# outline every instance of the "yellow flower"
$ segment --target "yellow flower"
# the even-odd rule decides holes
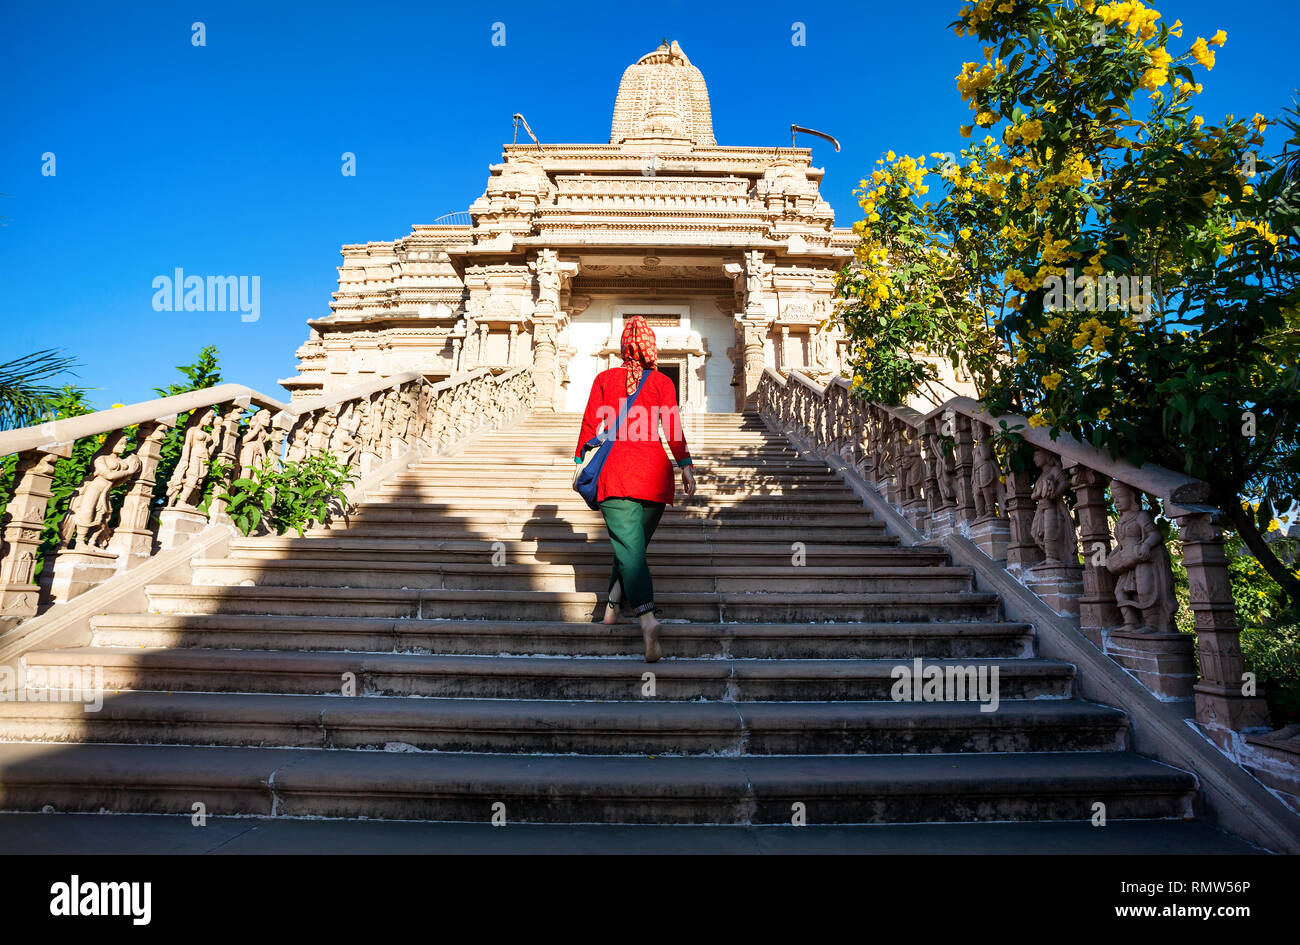
[[[1055,390],[1063,379],[1062,375],[1056,372],[1045,375],[1041,380],[1046,390]]]
[[[1044,427],[1049,425],[1049,421],[1043,412],[1039,411],[1032,415],[1028,418],[1030,426],[1035,427]]]
[[[1110,413],[1110,407],[1106,407],[1101,409],[1098,413],[1097,418],[1100,421],[1104,421],[1108,417]]]
[[[1197,62],[1208,70],[1212,70],[1215,64],[1215,54],[1208,49],[1206,42],[1203,38],[1198,37],[1190,49],[1190,53]]]
[[[894,151],[891,150],[887,152],[886,159],[887,161],[892,163],[896,160],[896,156]]]
[[[113,403],[110,409],[116,409],[121,408],[126,405],[122,403]]]
[[[971,235],[971,230],[965,227],[960,230],[959,236],[964,240],[970,239]]]
[[[1223,46],[1226,41],[1226,32],[1220,28],[1208,42],[1208,45]]]
[[[985,110],[978,113],[976,117],[976,123],[982,126],[989,126],[995,123],[999,117],[996,114],[987,110]]]

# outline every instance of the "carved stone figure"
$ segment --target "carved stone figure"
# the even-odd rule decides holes
[[[1000,476],[1001,472],[993,452],[992,443],[987,435],[976,443],[973,453],[972,480],[976,516],[974,521],[979,522],[997,518],[1001,504]]]
[[[560,294],[562,279],[559,270],[558,254],[555,250],[545,249],[539,251],[536,261],[530,265],[536,273],[538,290],[538,308],[548,308],[553,311],[558,311],[560,304]]]
[[[122,456],[127,446],[127,436],[123,433],[116,433],[107,451],[94,458],[91,476],[79,488],[71,500],[69,512],[63,524],[61,536],[65,542],[70,542],[76,534],[85,545],[102,548],[106,547],[108,540],[108,526],[112,513],[110,494],[114,486],[135,476],[142,466],[138,455]]]
[[[286,463],[296,463],[301,462],[307,452],[315,419],[314,415],[306,415],[300,419],[292,433],[290,444],[286,451],[285,458]]]
[[[1112,481],[1111,492],[1119,517],[1115,527],[1116,548],[1107,556],[1106,567],[1117,579],[1115,597],[1127,627],[1157,632],[1172,631],[1176,600],[1170,561],[1163,539],[1150,512],[1144,508],[1137,492],[1124,483]]]
[[[1068,479],[1058,457],[1048,451],[1039,449],[1034,453],[1034,463],[1041,470],[1030,495],[1036,506],[1031,526],[1031,536],[1044,553],[1046,566],[1077,565],[1077,549],[1072,518],[1065,500],[1069,487]]]
[[[359,408],[354,404],[349,404],[339,422],[328,447],[344,467],[351,467],[356,461],[361,442],[358,432],[362,420]]]
[[[917,437],[908,441],[903,454],[904,472],[904,502],[910,502],[917,501],[923,498],[923,486],[925,475],[925,467],[921,452],[921,439]]]
[[[217,416],[215,409],[210,408],[202,414],[197,422],[189,426],[185,435],[181,454],[167,488],[168,508],[195,509],[195,504],[202,498],[202,489],[219,436],[202,428],[216,422]]]
[[[238,455],[239,477],[247,477],[254,468],[261,467],[269,455],[267,445],[272,417],[269,410],[261,409],[251,417],[242,437]]]
[[[943,441],[936,431],[931,431],[928,435],[929,452],[932,460],[932,472],[935,478],[940,500],[939,507],[950,507],[956,505],[956,471],[951,457],[945,449]]]
[[[766,279],[771,267],[764,260],[764,254],[760,251],[748,251],[744,256],[745,262],[744,266],[746,299],[746,310],[761,309],[760,297],[762,296]]]

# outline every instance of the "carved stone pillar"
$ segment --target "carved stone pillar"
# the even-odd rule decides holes
[[[744,345],[744,393],[743,410],[756,410],[758,388],[765,366],[764,340],[768,331],[768,322],[764,319],[751,320],[747,318],[743,323]]]
[[[558,373],[557,350],[558,327],[554,319],[534,320],[533,331],[534,357],[534,375],[537,393],[535,405],[537,409],[555,411],[557,398],[556,390]]]
[[[990,427],[972,420],[971,425],[972,436],[979,444],[973,448],[970,484],[975,506],[976,516],[970,527],[970,539],[994,562],[1006,562],[1010,536],[1010,529],[1006,506],[1006,494],[999,479],[1003,476],[992,445]]]
[[[956,503],[955,515],[957,522],[970,523],[975,517],[975,507],[971,484],[973,457],[972,421],[964,415],[955,415],[955,426],[956,442],[954,448]]]
[[[462,339],[458,337],[452,337],[452,351],[451,376],[461,373]]]
[[[1269,728],[1269,718],[1264,699],[1243,694],[1245,670],[1221,533],[1209,511],[1167,505],[1166,510],[1178,523],[1185,567],[1188,573],[1190,606],[1194,614],[1201,678],[1194,688],[1196,719],[1221,745],[1229,732]]]
[[[1116,579],[1104,564],[1111,550],[1110,521],[1106,497],[1108,478],[1083,466],[1074,466],[1070,471],[1076,502],[1081,550],[1084,561],[1083,582],[1084,590],[1079,602],[1081,631],[1100,648],[1106,630],[1122,623],[1115,599]]]
[[[793,368],[789,345],[790,331],[788,326],[782,325],[780,329],[780,370],[784,373],[788,374]]]
[[[28,450],[20,454],[14,476],[15,489],[6,508],[3,524],[4,554],[0,561],[0,629],[5,629],[21,620],[36,615],[39,606],[40,589],[35,580],[35,566],[38,558],[44,519],[51,493],[50,485],[57,459],[71,455],[72,445],[68,444],[41,450]]]
[[[119,524],[110,540],[109,549],[117,553],[119,570],[128,570],[150,557],[153,553],[154,535],[150,520],[151,507],[162,443],[175,417],[142,424],[139,429],[139,444],[136,453],[141,462],[141,468],[125,497],[120,511]]]
[[[926,448],[925,453],[925,486],[927,505],[926,533],[932,537],[938,537],[950,531],[952,521],[950,511],[944,507],[937,471],[943,459],[937,452],[940,446],[937,440],[937,422],[933,419],[926,421],[921,431]]]
[[[1005,503],[1010,535],[1007,551],[1007,566],[1013,573],[1024,571],[1042,560],[1043,554],[1032,538],[1031,529],[1034,511],[1034,502],[1031,497],[1033,474],[1028,471],[1015,472],[1008,470],[1006,474]]]
[[[513,368],[517,362],[517,347],[519,327],[516,323],[509,324],[509,336],[507,362],[509,366]]]
[[[240,417],[250,402],[248,398],[241,398],[228,407],[215,429],[220,435],[219,451],[216,458],[219,465],[227,471],[215,476],[209,514],[209,522],[228,524],[232,522],[226,510],[228,503],[222,496],[223,491],[227,489],[235,472],[234,465],[238,450]]]

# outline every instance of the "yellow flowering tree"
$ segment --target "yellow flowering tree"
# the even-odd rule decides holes
[[[927,193],[925,159],[889,153],[869,179],[863,179],[855,192],[865,217],[854,226],[860,239],[854,264],[841,273],[839,285],[840,315],[857,356],[854,387],[872,399],[896,405],[924,384],[943,399],[952,394],[941,391],[942,381],[934,367],[934,357],[945,358],[985,388],[991,383],[1000,346],[992,329],[991,311],[979,305],[979,285],[962,258],[935,237],[934,206],[919,199]]]
[[[1248,549],[1292,600],[1300,600],[1300,582],[1273,554],[1261,531],[1300,494],[1300,455],[1296,440],[1300,225],[1296,133],[1278,159],[1261,155],[1265,117],[1206,123],[1193,103],[1227,36],[1184,38],[1182,26],[1140,2],[981,0],[962,8],[952,28],[980,43],[983,62],[965,63],[955,81],[974,118],[959,133],[983,138],[927,172],[944,190],[933,206],[919,209],[921,230],[910,238],[961,262],[968,304],[990,315],[1001,355],[985,396],[993,410],[1023,412],[1034,425],[1067,432],[1135,462],[1156,462],[1206,479]],[[868,250],[888,244],[891,234],[865,229]],[[1258,513],[1242,501],[1259,500]]]

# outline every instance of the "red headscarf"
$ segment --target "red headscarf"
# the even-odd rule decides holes
[[[634,393],[643,373],[643,367],[654,367],[657,362],[657,345],[654,333],[644,316],[636,315],[626,320],[621,337],[621,350],[623,358],[623,366],[627,369],[626,380],[628,394]]]

